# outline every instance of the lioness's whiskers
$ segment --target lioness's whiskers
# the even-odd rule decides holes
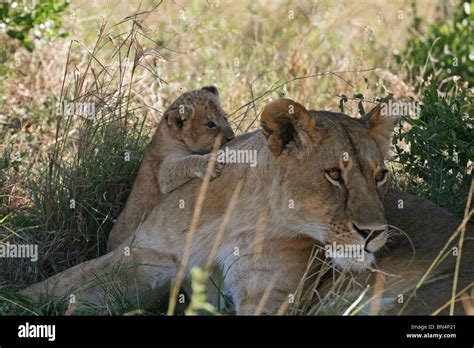
[[[416,256],[416,249],[412,240],[408,235],[408,234],[401,229],[393,225],[389,224],[385,224],[384,226],[388,227],[393,228],[393,230],[389,230],[389,238],[393,236],[397,235],[397,233],[402,235],[406,237],[408,241],[409,242],[413,252],[413,255],[411,259],[409,264],[411,264],[414,260]]]

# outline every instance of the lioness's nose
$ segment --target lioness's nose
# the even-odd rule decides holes
[[[368,239],[368,241],[369,241],[375,238],[381,234],[381,233],[386,232],[386,227],[384,226],[370,226],[364,227],[366,226],[360,226],[355,223],[353,223],[354,228],[364,239]]]
[[[374,252],[384,245],[387,238],[387,233],[386,235],[387,230],[386,226],[359,226],[353,222],[354,229],[365,239],[366,251],[370,252]]]

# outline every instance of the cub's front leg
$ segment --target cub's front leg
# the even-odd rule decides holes
[[[170,192],[186,183],[194,178],[198,178],[203,179],[205,175],[209,161],[216,155],[212,154],[207,154],[205,155],[191,155],[174,159],[165,159],[159,168],[156,169],[160,191],[165,194]],[[211,174],[211,179],[215,178],[219,176],[224,164],[215,161]]]

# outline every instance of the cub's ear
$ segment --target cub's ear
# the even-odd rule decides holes
[[[192,119],[194,115],[194,109],[192,106],[183,104],[166,111],[164,115],[166,122],[169,127],[177,130],[181,130],[185,122],[186,122]]]
[[[220,96],[219,95],[218,89],[215,86],[211,85],[210,86],[206,86],[202,88],[204,90],[216,95],[216,96]]]
[[[385,102],[378,105],[368,112],[361,120],[364,126],[368,129],[369,133],[376,143],[383,157],[386,158],[389,152],[391,141],[391,135],[399,119],[398,117],[392,116],[385,112],[384,112],[387,105]]]
[[[285,150],[290,153],[294,148],[300,154],[311,151],[319,137],[319,132],[316,126],[315,119],[310,115],[309,111],[300,104],[290,99],[279,99],[265,106],[261,116],[261,128],[262,132],[266,138],[268,146],[277,159]]]

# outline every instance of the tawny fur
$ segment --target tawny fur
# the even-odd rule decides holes
[[[225,286],[231,294],[238,314],[253,314],[260,307],[263,314],[277,312],[295,291],[305,271],[311,248],[315,241],[322,243],[365,243],[364,239],[348,225],[355,220],[359,225],[376,226],[385,222],[384,197],[388,187],[387,181],[378,187],[373,175],[383,166],[383,155],[388,142],[370,134],[375,128],[367,128],[363,123],[344,115],[325,112],[308,112],[303,108],[298,116],[281,113],[293,101],[285,101],[276,108],[272,102],[262,115],[262,131],[243,135],[227,144],[230,148],[256,150],[258,154],[258,164],[255,168],[244,164],[227,164],[219,177],[210,182],[202,207],[202,211],[192,245],[186,275],[192,266],[203,266],[207,261],[219,227],[236,186],[242,181],[241,191],[226,227],[225,232],[213,261],[226,271]],[[57,298],[74,292],[78,301],[102,302],[104,287],[91,285],[97,274],[109,273],[116,264],[123,264],[122,272],[114,279],[132,299],[139,298],[142,306],[158,296],[158,290],[167,290],[179,267],[200,184],[199,180],[192,180],[188,183],[162,197],[137,232],[131,235],[118,247],[106,255],[74,267],[22,291],[37,302],[45,292]],[[428,217],[429,213],[417,214],[427,202],[419,199],[415,205],[407,204],[406,216],[394,212],[399,194],[388,195],[385,205],[390,211],[388,223],[394,225],[404,224],[405,231],[413,235],[422,232],[427,235],[433,227],[428,219],[425,226],[420,224],[418,216]],[[415,278],[427,267],[421,262],[417,267],[404,270],[405,283],[404,292],[413,287]],[[326,177],[326,170],[340,166],[345,188],[341,188]],[[360,271],[371,263],[356,264],[354,260],[339,261],[340,266]],[[399,265],[407,260],[393,259],[388,255],[378,260],[388,266]],[[341,165],[340,156],[348,152],[352,161],[352,166]],[[260,303],[269,285],[273,285],[265,304]],[[177,209],[180,200],[185,200],[185,209]],[[402,258],[411,252],[405,247],[400,254]],[[436,238],[451,231],[437,231]],[[90,284],[86,289],[77,289],[80,284]],[[429,252],[426,259],[431,260],[433,253]],[[434,214],[442,212],[431,207]]]
[[[212,148],[218,136],[222,135],[221,143],[225,144],[229,140],[234,139],[234,134],[227,121],[225,112],[221,108],[218,93],[214,86],[184,93],[171,104],[165,112],[145,153],[131,191],[125,206],[114,225],[109,235],[108,244],[109,251],[115,248],[129,236],[135,232],[141,222],[145,220],[151,210],[158,202],[161,196],[177,188],[194,178],[203,178],[206,170]],[[217,162],[210,177],[214,178],[218,176],[223,165]],[[212,122],[217,126],[213,130],[207,127],[207,122]]]

